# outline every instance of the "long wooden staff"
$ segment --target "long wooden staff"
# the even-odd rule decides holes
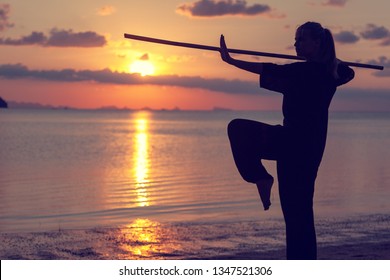
[[[169,45],[190,48],[206,50],[215,51],[220,51],[219,47],[204,45],[189,43],[173,41],[154,38],[125,33],[124,36],[127,39],[149,42],[153,43]],[[231,49],[227,49],[230,53],[243,54],[248,55],[270,57],[297,60],[305,60],[304,58],[292,55],[273,53],[254,51],[249,50]],[[342,61],[343,64],[354,67],[367,68],[379,70],[383,70],[385,67],[378,65],[367,64],[352,62]]]

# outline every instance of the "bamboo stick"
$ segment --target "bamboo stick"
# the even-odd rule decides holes
[[[131,34],[125,33],[124,36],[127,39],[142,41],[153,43],[182,47],[214,51],[220,51],[219,47],[197,44],[182,42],[173,41],[160,39],[156,38],[142,36]],[[278,58],[296,60],[306,60],[302,57],[292,55],[273,53],[254,51],[249,50],[233,49],[227,49],[231,53],[257,56],[259,56]],[[383,70],[384,68],[383,66],[370,64],[366,64],[354,62],[342,61],[343,64],[354,67],[366,68],[379,70]]]

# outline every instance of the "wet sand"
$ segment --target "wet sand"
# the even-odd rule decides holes
[[[140,219],[132,227],[120,228],[104,228],[27,233],[0,233],[0,256],[1,260],[12,259],[34,259],[83,260],[90,259],[94,260],[105,259],[113,260],[134,259],[175,259],[179,260],[192,259],[262,259],[281,260],[285,259],[283,225],[282,221],[262,222],[243,222],[227,224],[162,224]],[[386,214],[345,220],[320,220],[317,225],[318,245],[318,258],[325,260],[390,260],[390,234],[389,230],[390,220]]]

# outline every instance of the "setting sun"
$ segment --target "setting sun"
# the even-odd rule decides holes
[[[137,60],[132,63],[131,63],[129,67],[130,73],[138,73],[142,76],[151,75],[153,75],[155,71],[155,67],[154,66],[150,61],[144,60]]]

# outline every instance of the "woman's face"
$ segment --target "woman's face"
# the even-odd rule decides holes
[[[318,40],[314,40],[311,38],[309,33],[302,28],[299,28],[296,33],[294,47],[295,45],[297,55],[306,58],[306,60],[315,60],[318,54],[320,45],[320,41]]]

